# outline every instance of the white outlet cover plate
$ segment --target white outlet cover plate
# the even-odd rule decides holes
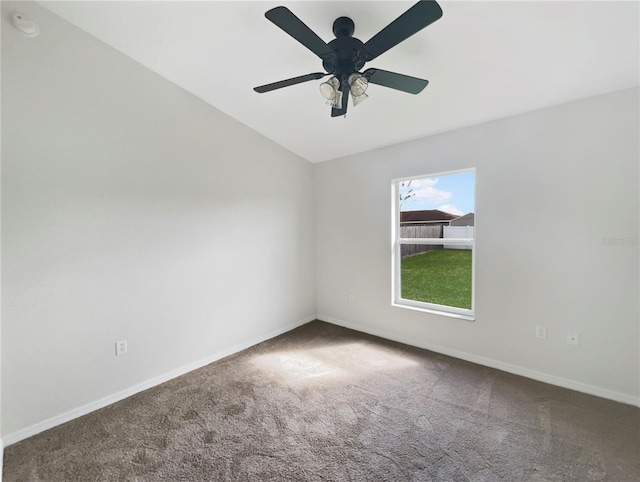
[[[122,341],[117,341],[115,344],[116,352],[116,356],[119,356],[127,353],[127,341],[125,340],[120,340]]]

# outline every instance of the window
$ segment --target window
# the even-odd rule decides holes
[[[475,169],[460,171],[394,180],[392,184],[393,200],[392,230],[393,256],[392,305],[420,310],[474,321],[475,199]]]

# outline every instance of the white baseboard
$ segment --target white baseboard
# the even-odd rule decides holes
[[[511,364],[488,358],[428,343],[418,341],[381,330],[319,314],[316,319],[361,332],[435,352],[521,376],[565,388],[623,403],[640,407],[640,398],[631,395],[584,383],[529,369],[521,366]]]
[[[197,369],[223,358],[280,335],[316,319],[316,315],[313,315],[272,331],[268,332],[205,358],[148,380],[113,394],[42,421],[12,433],[3,436],[4,446],[8,446],[44,431],[82,416],[126,398]]]

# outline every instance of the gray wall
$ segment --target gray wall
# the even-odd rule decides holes
[[[532,377],[632,403],[639,403],[639,305],[638,300],[639,160],[638,89],[609,94],[316,165],[318,309],[319,318]],[[476,322],[469,322],[391,306],[391,179],[425,175],[476,166]],[[565,344],[568,329],[580,332],[581,344],[577,347]],[[548,340],[535,339],[535,325],[547,326]],[[607,239],[632,237],[628,244],[605,244]]]
[[[253,340],[279,332],[315,316],[313,208],[313,166],[36,5],[20,3],[19,10],[37,20],[42,33],[36,38],[27,38],[8,25],[7,16],[16,5],[2,1],[2,297],[2,434],[6,437],[82,407]],[[128,339],[129,354],[115,358],[114,341]]]

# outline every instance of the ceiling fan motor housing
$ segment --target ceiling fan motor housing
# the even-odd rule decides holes
[[[334,21],[333,31],[337,38],[328,43],[331,52],[327,57],[323,59],[323,66],[326,71],[339,77],[347,76],[352,73],[359,71],[363,66],[366,60],[367,54],[363,42],[352,36],[355,30],[354,22],[349,17],[340,17]]]

